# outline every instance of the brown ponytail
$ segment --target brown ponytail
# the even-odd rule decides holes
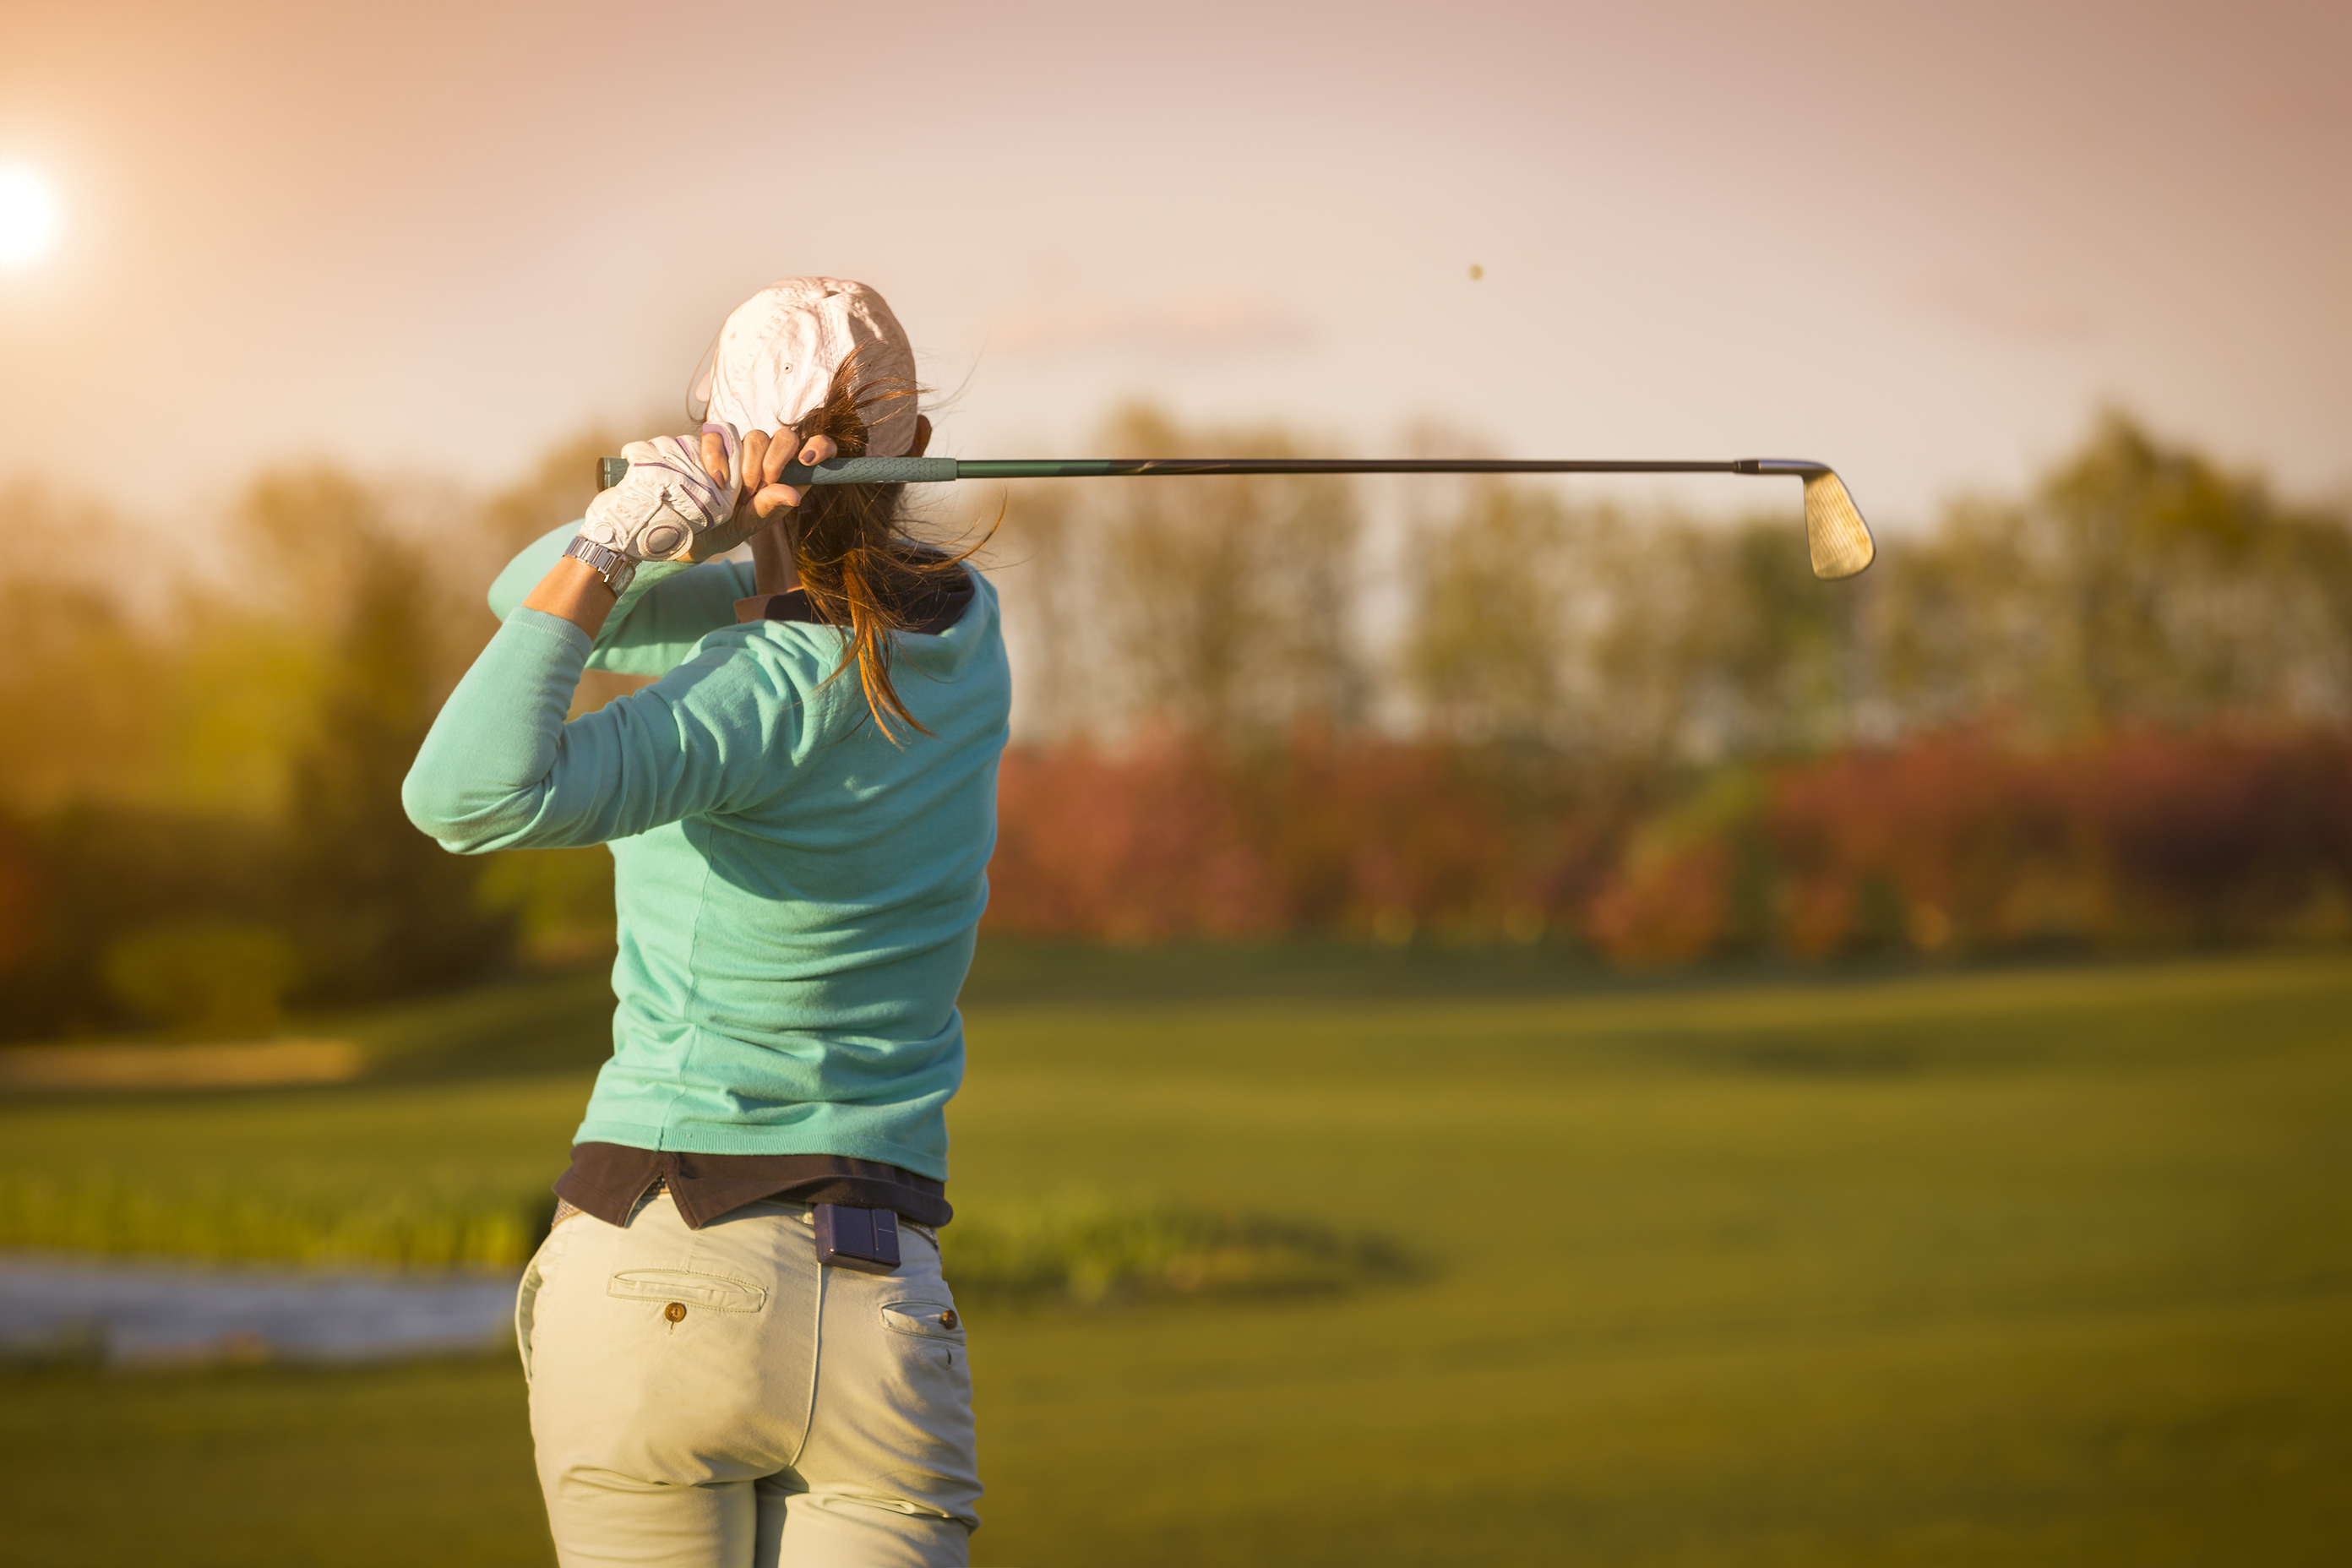
[[[855,668],[870,715],[895,743],[894,719],[926,735],[931,732],[914,719],[897,691],[891,675],[894,636],[924,619],[923,607],[959,582],[964,561],[986,542],[992,528],[967,549],[950,556],[908,533],[902,513],[904,485],[813,486],[797,510],[793,561],[812,609],[824,623],[848,629],[842,658],[826,683]],[[802,441],[823,434],[835,441],[841,457],[864,457],[871,430],[887,419],[913,421],[919,387],[895,378],[858,382],[855,353],[835,372],[824,404],[797,423]]]

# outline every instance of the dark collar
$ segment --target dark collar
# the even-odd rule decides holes
[[[940,580],[908,606],[910,625],[905,629],[918,635],[937,636],[959,622],[976,595],[970,574],[960,572],[951,579]],[[738,625],[764,620],[828,625],[815,611],[803,587],[782,593],[754,595],[734,601]]]

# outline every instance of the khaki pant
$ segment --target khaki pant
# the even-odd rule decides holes
[[[698,1568],[937,1568],[965,1564],[979,1496],[965,1336],[931,1239],[902,1225],[902,1267],[888,1277],[818,1265],[807,1205],[762,1201],[690,1231],[665,1192],[639,1204],[625,1227],[580,1214],[557,1226],[527,1268],[518,1298],[518,1322],[541,1479],[562,1564],[687,1564]]]

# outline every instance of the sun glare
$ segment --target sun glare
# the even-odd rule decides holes
[[[0,268],[17,268],[35,263],[50,249],[59,228],[58,205],[48,182],[32,168],[0,164]]]

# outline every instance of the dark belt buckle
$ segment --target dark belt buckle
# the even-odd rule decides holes
[[[815,1247],[820,1263],[885,1275],[895,1272],[900,1265],[898,1218],[894,1210],[868,1208],[821,1202],[814,1205]]]

